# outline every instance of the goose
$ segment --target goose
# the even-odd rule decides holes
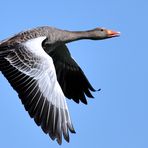
[[[74,127],[69,113],[65,98],[71,99],[77,103],[81,102],[87,104],[86,97],[93,98],[92,92],[96,91],[90,83],[82,70],[76,62],[72,57],[66,45],[68,43],[82,39],[99,40],[115,37],[119,36],[121,34],[118,32],[99,27],[91,30],[83,31],[72,31],[64,30],[53,27],[45,26],[41,26],[43,27],[38,27],[21,32],[11,37],[4,40],[0,41],[0,71],[6,78],[16,92],[17,92],[20,99],[26,110],[29,114],[31,118],[33,118],[36,124],[41,127],[44,133],[48,134],[52,140],[56,140],[61,146],[63,137],[69,143],[69,132],[75,133]]]

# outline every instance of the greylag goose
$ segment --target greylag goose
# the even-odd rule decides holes
[[[66,141],[69,142],[69,130],[71,133],[75,133],[66,102],[66,98],[74,100],[77,103],[82,102],[87,105],[86,97],[93,98],[91,92],[96,91],[89,82],[84,73],[77,63],[71,56],[66,44],[70,42],[83,39],[100,40],[119,36],[119,32],[109,30],[102,28],[96,28],[91,30],[85,31],[68,31],[46,26],[43,27],[39,27],[22,32],[19,33],[7,39],[0,42],[0,70],[7,79],[11,85],[16,91],[24,106],[26,110],[29,114],[34,120],[38,126],[41,126],[42,130],[51,137],[52,141],[56,139],[59,144],[63,143],[62,142],[62,135]]]

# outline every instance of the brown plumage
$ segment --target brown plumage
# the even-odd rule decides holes
[[[7,39],[0,42],[0,70],[10,83],[13,88],[17,91],[18,95],[29,114],[34,120],[38,126],[41,126],[42,130],[51,137],[52,140],[56,139],[59,144],[63,143],[62,142],[62,134],[67,142],[69,142],[69,130],[71,133],[75,133],[75,131],[70,117],[65,98],[72,99],[77,103],[82,102],[87,105],[86,97],[93,98],[91,92],[95,91],[82,70],[79,66],[71,56],[66,44],[67,43],[78,40],[83,39],[99,40],[119,36],[119,32],[98,28],[92,30],[84,31],[68,31],[46,26],[47,27],[40,27],[22,32],[17,34],[12,37]]]

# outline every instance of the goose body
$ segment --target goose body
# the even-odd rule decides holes
[[[92,98],[91,91],[95,91],[87,79],[85,75],[79,66],[71,56],[66,44],[70,42],[82,39],[89,39],[96,40],[109,38],[114,37],[119,35],[119,33],[104,29],[98,28],[92,30],[86,31],[79,31],[75,32],[62,30],[52,27],[44,26],[22,32],[17,34],[12,37],[7,39],[0,42],[0,70],[7,79],[13,88],[17,91],[18,95],[22,102],[26,110],[29,114],[34,120],[38,126],[41,126],[42,130],[51,137],[52,140],[56,139],[59,144],[63,143],[62,142],[62,135],[68,143],[69,141],[69,130],[71,133],[75,133],[70,116],[66,102],[66,97],[73,100],[77,103],[82,102],[85,104],[87,104],[86,96]]]

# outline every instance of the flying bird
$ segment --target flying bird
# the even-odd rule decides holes
[[[75,132],[66,102],[66,98],[74,100],[77,103],[82,102],[87,105],[86,97],[92,98],[93,97],[91,93],[95,91],[82,70],[76,62],[71,56],[66,44],[70,42],[83,39],[100,40],[119,36],[119,32],[109,30],[102,28],[96,28],[91,30],[83,31],[71,31],[63,30],[52,27],[47,26],[43,26],[21,32],[11,37],[0,42],[0,70],[6,78],[17,93],[20,99],[26,110],[29,114],[31,118],[34,118],[35,123],[42,128],[43,131],[50,136],[53,141],[55,138],[60,145],[62,142],[62,136],[69,143],[69,131],[74,134]]]

